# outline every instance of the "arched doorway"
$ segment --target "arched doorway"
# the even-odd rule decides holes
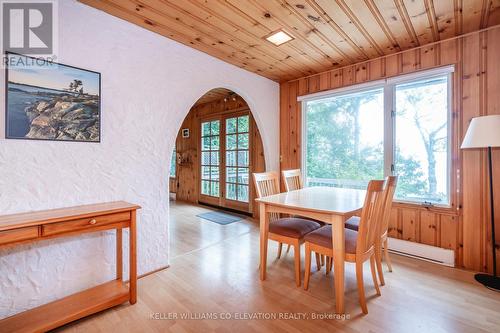
[[[260,172],[265,170],[264,149],[259,131],[249,106],[243,98],[233,91],[225,88],[216,88],[207,92],[196,101],[185,118],[180,128],[176,139],[170,174],[170,191],[174,192],[177,200],[192,203],[209,205],[220,208],[246,213],[254,216],[258,215],[258,210],[254,203],[255,191],[251,176],[252,172]]]

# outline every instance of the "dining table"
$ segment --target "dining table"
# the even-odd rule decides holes
[[[344,313],[344,278],[345,242],[344,238],[345,228],[345,221],[351,217],[360,214],[367,191],[363,190],[329,187],[307,187],[296,190],[263,197],[255,199],[259,203],[260,215],[260,279],[265,281],[266,275],[269,225],[269,213],[277,213],[314,219],[332,225],[333,249],[332,253],[334,273],[334,283],[336,312],[340,314]]]

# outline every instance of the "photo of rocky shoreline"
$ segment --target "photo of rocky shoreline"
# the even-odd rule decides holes
[[[94,142],[100,142],[100,74],[59,64],[53,68],[9,68],[7,86],[7,128],[6,137],[16,139],[27,139],[50,140]]]

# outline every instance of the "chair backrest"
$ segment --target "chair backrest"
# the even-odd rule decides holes
[[[279,176],[277,172],[271,171],[272,172],[258,173],[253,173],[254,180],[257,193],[257,197],[259,198],[280,193],[279,186]]]
[[[303,186],[301,171],[300,169],[294,169],[290,170],[283,170],[282,173],[283,179],[285,186],[285,188],[287,192],[300,189],[304,187]]]
[[[388,232],[389,223],[392,207],[393,200],[397,184],[397,176],[388,176],[386,179],[386,196],[384,204],[380,227],[380,235],[382,236]]]
[[[371,180],[368,185],[365,200],[360,219],[356,248],[356,255],[360,255],[370,250],[374,245],[377,237],[380,237],[379,230],[379,224],[382,216],[385,200],[386,191],[384,186],[385,182],[382,180]]]
[[[279,173],[272,171],[271,172],[259,173],[253,173],[253,176],[258,199],[259,198],[280,193],[279,186]],[[269,214],[270,220],[273,221],[279,219],[280,215],[274,212]]]

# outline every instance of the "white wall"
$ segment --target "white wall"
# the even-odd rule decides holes
[[[4,214],[117,200],[126,200],[143,206],[138,215],[138,269],[139,275],[168,265],[168,173],[170,156],[178,129],[191,106],[199,97],[212,88],[221,87],[232,89],[246,99],[254,115],[261,132],[265,151],[266,164],[269,169],[277,169],[279,152],[279,87],[276,83],[218,60],[195,50],[76,2],[64,0],[59,2],[59,62],[101,72],[102,76],[102,140],[101,144],[15,140],[4,140],[4,116],[0,116],[0,213]],[[37,242],[32,245],[14,246],[0,250],[0,318],[22,311],[114,278],[114,233],[110,231],[81,237]],[[0,74],[0,106],[5,104],[4,75]]]

